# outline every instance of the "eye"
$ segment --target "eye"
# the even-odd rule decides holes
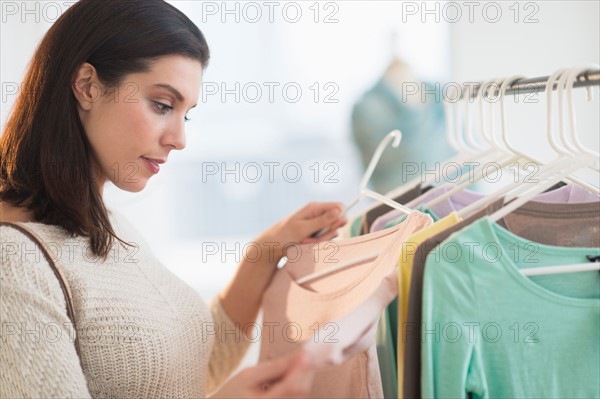
[[[173,110],[173,107],[171,107],[165,104],[159,102],[153,101],[155,108],[158,112],[159,114],[164,115],[170,111]]]
[[[174,107],[169,106],[165,104],[159,102],[153,101],[155,108],[160,115],[164,115],[168,113],[170,111],[174,109]],[[184,118],[185,122],[188,122],[192,120],[186,116]]]

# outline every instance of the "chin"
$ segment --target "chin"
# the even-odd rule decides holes
[[[114,185],[120,189],[127,192],[136,193],[141,192],[145,188],[147,183],[147,179],[138,178],[136,183],[135,181],[125,183],[123,182],[119,182],[118,184],[113,182]]]

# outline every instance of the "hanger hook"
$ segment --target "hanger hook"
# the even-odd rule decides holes
[[[564,111],[564,106],[563,99],[565,92],[566,85],[570,75],[570,72],[575,68],[567,68],[558,80],[557,88],[558,102],[558,108],[559,110],[558,114],[559,128],[559,139],[562,144],[566,150],[570,155],[576,155],[579,151],[577,147],[570,140],[570,138],[566,132],[564,121],[566,115],[566,111]]]
[[[473,133],[473,128],[470,122],[467,130],[466,135],[467,141],[472,148],[476,151],[480,151],[485,149],[485,146],[478,144]],[[481,106],[481,93],[488,81],[483,81],[479,83],[479,87],[475,96],[473,102]],[[483,119],[480,113],[480,123],[484,124],[483,123]],[[470,101],[470,94],[469,99]],[[483,125],[482,128],[483,130]]]
[[[506,126],[505,98],[507,89],[511,86],[516,82],[524,78],[524,75],[513,75],[505,80],[500,87],[500,107],[501,125],[502,141],[505,146],[513,153],[518,154],[518,152],[514,146],[510,142],[508,138]]]
[[[450,95],[446,95],[443,100],[444,111],[445,121],[445,128],[446,140],[455,151],[460,152],[463,150],[455,137],[455,133],[458,129],[458,123],[457,106],[456,102],[461,101],[455,97],[451,97]],[[450,87],[454,89],[453,93],[457,96],[459,95],[458,91],[453,85],[452,87]],[[457,100],[452,104],[452,99]]]
[[[393,140],[392,145],[393,148],[397,148],[401,142],[402,136],[401,131],[396,129],[391,132],[380,142],[375,151],[375,152],[370,161],[367,169],[361,180],[360,185],[360,189],[361,191],[367,188],[368,183],[373,173],[375,168],[379,162],[383,152],[389,143]]]
[[[547,119],[547,135],[548,141],[555,152],[560,155],[569,155],[568,150],[562,146],[559,141],[555,138],[552,132],[552,103],[553,89],[555,82],[557,85],[557,91],[560,84],[556,82],[559,78],[566,70],[565,68],[561,68],[556,71],[549,77],[545,87],[546,92],[547,104],[547,111],[546,115]]]
[[[494,103],[491,101],[489,101],[489,119],[490,123],[489,130],[489,135],[484,135],[490,145],[497,150],[501,150],[501,145],[499,141],[494,133],[496,129],[494,125],[495,120]],[[486,94],[484,93],[482,98],[481,107],[481,111],[482,119],[484,116],[484,112],[483,107],[484,99],[490,99],[490,92],[493,90],[494,93],[498,92],[499,96],[500,95],[502,84],[505,80],[505,78],[497,78],[499,79],[492,80],[487,83],[490,87]],[[501,100],[498,97],[497,101]]]
[[[589,65],[588,66],[572,68],[567,74],[568,76],[565,83],[568,108],[569,124],[569,129],[570,137],[575,148],[581,153],[597,158],[599,154],[594,152],[587,148],[580,142],[576,127],[576,121],[575,114],[572,91],[575,82],[579,75],[589,70],[596,70],[600,68],[597,64]],[[592,98],[591,87],[586,87],[586,97],[587,101],[591,101]]]

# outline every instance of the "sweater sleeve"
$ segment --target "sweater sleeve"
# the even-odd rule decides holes
[[[74,332],[66,310],[66,300],[58,280],[36,243],[20,232],[8,226],[1,226],[0,233],[2,240],[0,246],[0,310],[1,328],[0,363],[2,370],[0,377],[0,398],[29,397],[60,398],[91,398],[73,340]]]
[[[246,353],[249,346],[249,340],[235,323],[231,319],[224,309],[217,294],[210,302],[209,306],[216,329],[215,339],[211,355],[209,359],[208,370],[207,393],[213,392],[224,382],[238,366]]]

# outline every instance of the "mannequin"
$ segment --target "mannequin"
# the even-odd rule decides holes
[[[410,65],[401,58],[394,56],[394,57],[384,72],[382,79],[396,92],[398,97],[402,99],[405,103],[412,107],[421,107],[425,105],[421,98],[422,97],[420,91],[423,83],[418,79]],[[415,94],[402,96],[407,89],[407,85],[410,85],[411,93],[414,91],[414,85],[417,85],[419,91]]]

